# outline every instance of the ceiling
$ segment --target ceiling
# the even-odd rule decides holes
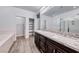
[[[26,10],[28,10],[34,12],[38,12],[42,6],[13,6],[19,8]]]
[[[74,6],[56,6],[52,8],[44,13],[44,15],[51,16],[55,16],[63,13],[66,12],[77,9],[78,7],[79,9],[79,6],[75,7],[76,6],[72,7]]]
[[[38,12],[43,8],[43,10],[41,11],[46,11],[42,14],[49,16],[52,16],[50,17],[55,16],[61,14],[65,12],[66,12],[77,9],[78,7],[79,9],[79,6],[73,6],[75,7],[71,6],[48,6],[49,7],[48,10],[45,10],[46,7],[47,8],[47,6],[14,6],[14,7],[19,8],[26,10],[27,10],[37,13]],[[44,9],[43,7],[45,7]]]

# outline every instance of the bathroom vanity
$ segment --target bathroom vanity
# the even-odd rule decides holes
[[[77,38],[66,37],[62,35],[55,33],[47,31],[37,30],[35,32],[35,43],[40,52],[47,53],[78,53],[79,51],[79,39]]]
[[[16,39],[15,34],[14,32],[0,32],[0,53],[5,53],[9,52],[10,49],[13,43]]]

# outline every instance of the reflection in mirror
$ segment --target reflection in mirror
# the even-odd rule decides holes
[[[64,26],[65,27],[65,31],[64,32],[65,32],[65,35],[68,35],[73,37],[76,37],[77,38],[79,37],[79,19],[74,17],[71,18],[67,18],[65,19],[65,23],[63,22],[66,25]],[[63,24],[60,25],[63,26]],[[66,33],[68,33],[66,34]],[[66,24],[65,23],[66,23]],[[61,30],[62,31],[62,30]]]
[[[78,38],[79,37],[79,16],[78,17],[79,13],[77,13],[77,12],[75,13],[76,9],[79,9],[72,6],[62,6],[62,9],[61,6],[45,6],[42,11],[40,11],[40,21],[38,23],[40,23],[40,28],[41,30],[47,30],[47,31],[50,31],[58,34],[60,34],[65,36],[68,36],[68,37],[77,37]],[[74,11],[75,10],[75,11]],[[77,14],[76,13],[77,13]],[[75,15],[74,14],[75,14]]]
[[[65,22],[61,17],[60,19],[60,32],[64,32],[65,30]]]

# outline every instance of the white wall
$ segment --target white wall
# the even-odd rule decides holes
[[[25,36],[26,38],[29,37],[29,18],[34,18],[35,20],[35,31],[37,28],[37,21],[36,14],[33,12],[25,10],[19,8],[13,7],[3,7],[5,6],[1,7],[0,5],[0,30],[4,30],[17,32],[16,31],[16,19],[17,21],[16,16],[19,16],[26,17],[26,23]]]
[[[35,13],[34,17],[35,21],[34,22],[34,30],[38,30],[39,28],[39,20],[36,15]]]
[[[40,23],[41,21],[40,28],[42,30],[44,30],[44,22],[46,19],[46,30],[51,30],[51,23],[52,17],[47,16],[43,15],[41,15],[40,18]]]
[[[15,22],[16,19],[14,15],[15,15],[14,12],[14,11],[11,7],[7,7],[3,6],[5,7],[1,6],[0,7],[0,31],[11,31],[15,32],[15,30],[16,20]]]

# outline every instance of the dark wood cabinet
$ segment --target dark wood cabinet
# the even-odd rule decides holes
[[[40,42],[40,51],[45,53],[45,44],[42,42]]]
[[[48,41],[46,43],[46,52],[49,53],[55,53],[55,46],[53,45]]]
[[[40,39],[39,41],[40,37],[39,39],[39,34],[35,33],[35,43],[38,49],[40,49],[40,44],[39,46],[40,43]]]
[[[66,53],[68,52],[58,47],[56,47],[55,53]]]
[[[52,40],[38,33],[35,33],[35,43],[37,47],[41,53],[77,53],[79,51],[76,51],[66,46],[62,45],[62,44]]]
[[[46,44],[45,46],[46,42],[44,41],[46,41],[44,37],[45,36],[41,36],[40,34],[39,38],[40,36],[40,45],[39,43],[41,52],[44,52],[45,54],[46,50]]]

